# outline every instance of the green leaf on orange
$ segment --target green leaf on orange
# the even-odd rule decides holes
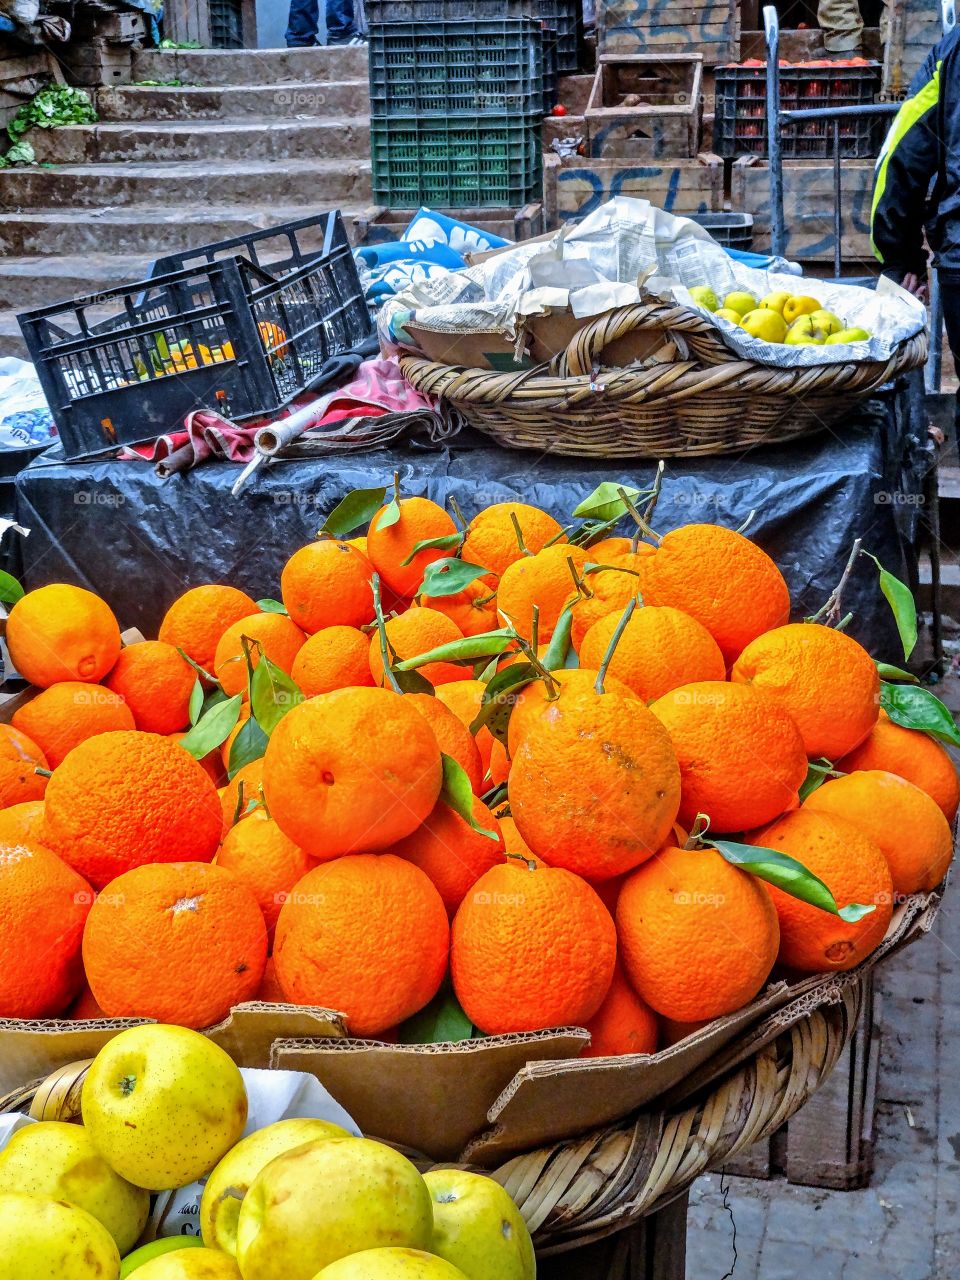
[[[476,821],[473,810],[475,798],[468,776],[459,763],[447,754],[441,753],[443,780],[439,799],[458,814],[474,831],[495,841],[499,841],[499,833],[485,828]]]
[[[217,748],[225,741],[238,722],[242,703],[242,696],[238,694],[214,706],[201,716],[179,742],[195,759],[200,760]]]
[[[790,895],[838,917],[848,923],[855,923],[876,910],[876,906],[852,903],[840,908],[827,885],[797,860],[776,850],[729,841],[700,837],[704,843],[717,850],[726,861],[779,888]]]

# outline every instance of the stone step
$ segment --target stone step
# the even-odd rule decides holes
[[[301,205],[266,203],[246,207],[228,206],[211,202],[193,202],[181,208],[149,206],[100,208],[27,209],[20,212],[0,212],[0,254],[16,257],[49,256],[53,244],[59,253],[70,257],[110,252],[119,255],[157,257],[279,225],[341,206],[345,228],[351,233],[355,216],[370,203],[368,199],[340,206],[336,201],[324,201],[319,192],[312,201]],[[300,242],[307,249],[320,246],[312,243],[307,235]]]
[[[10,256],[0,257],[0,310],[26,311],[65,301],[95,295],[98,291],[143,279],[150,274],[154,257],[146,255],[120,255],[101,253],[92,253],[76,256]]]
[[[13,311],[0,310],[0,358],[11,356],[21,359],[29,359],[29,355],[18,324]]]
[[[306,212],[334,207],[345,201],[355,204],[371,199],[370,161],[352,160],[284,161],[192,161],[173,165],[134,163],[29,167],[0,171],[0,210],[60,209],[64,206],[101,210],[112,206],[137,205],[174,206],[181,218],[184,211],[211,204],[268,206],[273,202],[306,205]]]
[[[86,163],[137,162],[182,162],[204,160],[313,160],[317,158],[363,160],[370,154],[370,121],[361,117],[332,118],[310,120],[210,121],[197,125],[171,121],[149,122],[118,122],[66,126],[51,130],[34,130],[33,143],[37,161],[71,165]]]
[[[102,121],[161,121],[279,119],[292,121],[322,117],[365,116],[369,115],[369,92],[366,82],[342,81],[312,81],[284,85],[268,84],[209,86],[185,85],[177,87],[143,86],[134,84],[105,87],[97,90],[97,110]]]
[[[187,84],[211,86],[245,85],[252,81],[263,84],[282,84],[315,80],[366,81],[368,70],[367,47],[327,46],[301,49],[201,50],[138,50],[133,53],[132,80],[182,81]]]

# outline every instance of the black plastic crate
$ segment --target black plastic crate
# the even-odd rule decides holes
[[[545,27],[555,32],[555,43],[557,71],[559,75],[575,74],[580,70],[583,41],[583,29],[581,0],[536,0],[537,15]]]
[[[689,214],[690,219],[706,229],[717,242],[725,247],[748,251],[752,250],[754,218],[752,214],[735,212],[709,212]]]
[[[371,320],[340,214],[330,213],[297,224],[323,235],[324,247],[288,270],[266,268],[239,254],[207,258],[216,245],[178,256],[185,265],[143,281],[22,314],[17,318],[69,459],[147,440],[180,427],[187,412],[206,406],[236,420],[271,414],[319,380],[329,359],[360,346],[372,332]],[[260,233],[259,240],[276,235],[277,231]]]
[[[376,203],[387,207],[408,208],[424,205],[442,208],[520,207],[533,199],[540,199],[542,191],[542,167],[539,122],[511,116],[463,116],[457,119],[389,117],[371,120],[371,150],[373,169],[373,195]]]
[[[365,0],[364,8],[371,32],[377,25],[416,22],[455,21],[471,21],[481,19],[513,19],[537,16],[537,0]]]
[[[503,114],[542,115],[544,96],[542,24],[532,18],[389,24],[369,29],[369,65],[371,114],[375,117],[468,114]]]
[[[767,156],[766,66],[729,65],[716,67],[716,100],[713,150],[725,159],[746,155]],[[873,104],[881,85],[881,65],[875,61],[862,66],[786,65],[780,67],[780,94],[782,111]],[[790,159],[820,159],[833,157],[833,120],[784,123],[781,128],[782,155]],[[840,155],[845,158],[873,158],[878,154],[888,122],[879,116],[850,117],[840,119]]]

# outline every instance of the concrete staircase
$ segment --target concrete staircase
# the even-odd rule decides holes
[[[30,133],[38,164],[0,172],[0,355],[26,355],[15,313],[144,278],[155,257],[334,208],[342,209],[346,219],[370,203],[369,116],[366,48],[320,48],[290,50],[146,50],[135,53],[132,83],[96,90],[99,123]]]

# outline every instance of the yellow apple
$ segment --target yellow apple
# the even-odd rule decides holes
[[[147,1262],[134,1273],[137,1280],[243,1280],[234,1258],[218,1250],[202,1247],[168,1252]]]
[[[326,1267],[316,1276],[314,1280],[466,1280],[463,1272],[441,1258],[419,1250],[402,1248],[381,1248],[356,1253],[341,1259]],[[492,1269],[485,1273],[485,1280],[499,1280],[499,1274]]]
[[[23,1192],[0,1192],[0,1280],[38,1280],[42,1277],[55,1277],[59,1280],[119,1280],[120,1258],[115,1241],[103,1225],[83,1209],[45,1196]]]
[[[528,1229],[515,1203],[500,1184],[485,1176],[455,1169],[429,1171],[424,1176],[434,1204],[434,1231],[432,1251],[457,1267],[471,1280],[536,1280],[536,1262],[534,1250]]]
[[[731,323],[739,326],[742,317],[740,313],[728,308],[719,308],[716,312],[717,317],[727,320]]]
[[[787,331],[787,325],[779,313],[770,309],[759,308],[745,314],[741,321],[741,327],[753,336],[766,342],[778,344],[783,342]]]
[[[827,336],[840,331],[845,327],[843,323],[835,314],[820,308],[810,314],[811,320],[817,328],[824,331]]]
[[[827,335],[813,324],[811,315],[807,314],[802,316],[792,324],[788,330],[783,342],[788,345],[822,345]]]
[[[820,303],[812,297],[804,295],[795,295],[788,298],[784,304],[782,311],[783,318],[789,326],[799,317],[810,314],[820,309]]]
[[[869,340],[872,334],[860,327],[853,327],[839,330],[830,334],[825,340],[825,345],[831,345],[850,344]]]
[[[733,291],[724,297],[723,309],[736,311],[741,316],[752,310],[756,309],[758,305],[757,299],[750,293],[746,291]]]
[[[776,312],[782,316],[785,305],[792,295],[787,290],[781,290],[772,292],[764,297],[759,304],[759,308],[764,309],[768,309]]]
[[[114,1239],[121,1256],[133,1248],[142,1233],[149,1211],[149,1193],[121,1178],[98,1153],[88,1133],[82,1126],[56,1121],[48,1121],[24,1127],[15,1133],[0,1154],[0,1192],[16,1191],[38,1193],[56,1200],[65,1200],[87,1211],[105,1227]]]
[[[432,1241],[433,1211],[428,1187],[412,1163],[393,1149],[369,1139],[349,1137],[312,1141],[274,1158],[253,1181],[241,1205],[237,1229],[237,1261],[244,1280],[309,1280],[336,1259],[364,1250],[390,1247],[429,1250]]]
[[[201,1202],[200,1215],[201,1232],[205,1243],[232,1256],[236,1254],[236,1232],[241,1203],[255,1177],[275,1157],[309,1141],[350,1136],[341,1126],[325,1121],[307,1118],[292,1118],[277,1122],[254,1132],[243,1139],[224,1156],[207,1179]]]
[[[198,1236],[181,1236],[163,1237],[144,1245],[130,1253],[122,1260],[119,1280],[128,1280],[128,1277],[152,1260],[174,1252],[203,1248],[203,1242]]]
[[[152,1190],[170,1189],[189,1184],[206,1174],[241,1137],[247,1118],[247,1095],[239,1070],[224,1049],[197,1032],[181,1027],[160,1024],[138,1026],[118,1033],[96,1056],[84,1081],[81,1101],[83,1120],[97,1150],[118,1173],[136,1185]]]
[[[698,285],[690,288],[689,291],[691,297],[696,304],[714,313],[719,308],[719,303],[715,292],[709,285]]]

